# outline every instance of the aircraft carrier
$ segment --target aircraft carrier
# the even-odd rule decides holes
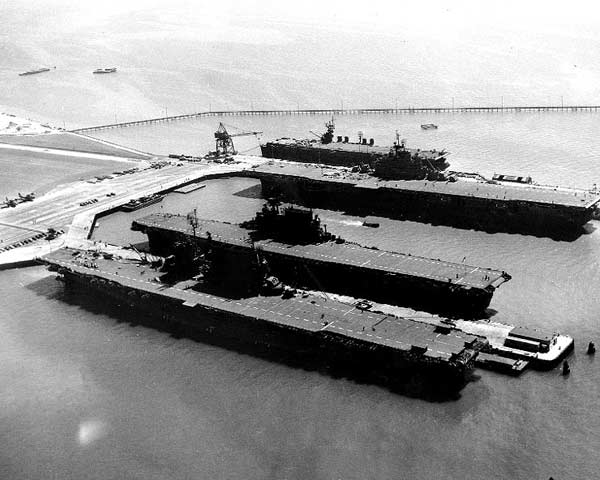
[[[282,200],[311,207],[337,210],[356,215],[373,215],[492,232],[524,233],[561,239],[571,239],[581,235],[583,226],[592,219],[600,200],[600,195],[596,192],[576,189],[542,186],[531,184],[510,184],[460,177],[454,181],[400,180],[391,180],[379,178],[367,173],[354,172],[349,168],[283,161],[273,161],[243,173],[261,181],[263,197],[276,197]]]
[[[355,243],[346,242],[328,232],[311,210],[291,207],[280,208],[277,204],[266,204],[254,220],[240,225],[171,214],[154,214],[134,221],[131,228],[148,234],[150,253],[163,256],[177,255],[177,242],[181,240],[197,245],[201,251],[218,250],[228,259],[235,258],[235,252],[249,252],[259,257],[266,272],[293,286],[342,294],[454,316],[478,317],[483,315],[491,300],[495,289],[512,277],[503,271],[365,247]],[[189,254],[187,260],[190,265],[193,260]],[[237,260],[230,260],[233,268]]]
[[[396,131],[396,141],[392,147],[375,146],[374,139],[363,138],[360,132],[358,142],[351,142],[348,136],[338,136],[334,143],[334,119],[325,124],[327,130],[317,139],[299,139],[283,138],[270,142],[261,145],[261,152],[263,157],[327,165],[354,167],[363,170],[373,170],[377,175],[399,179],[425,179],[436,180],[445,178],[443,172],[449,165],[446,159],[446,151],[413,149],[407,148]]]
[[[600,202],[600,194],[596,191],[533,184],[531,178],[500,174],[489,180],[476,173],[449,172],[445,151],[408,149],[398,137],[393,146],[388,148],[375,146],[373,140],[360,137],[357,143],[350,142],[348,138],[339,136],[335,142],[333,121],[326,123],[327,130],[317,139],[298,140],[285,138],[261,144],[262,157],[278,159],[256,168],[250,175],[260,179],[265,197],[277,196],[282,200],[320,208],[339,210],[353,214],[375,215],[491,232],[523,233],[563,239],[575,238],[582,233],[582,226],[592,219]]]
[[[324,297],[302,293],[275,295],[262,294],[239,297],[229,295],[228,289],[212,289],[197,276],[190,277],[182,276],[177,265],[163,262],[161,266],[65,248],[47,255],[41,259],[70,286],[100,292],[125,309],[135,308],[135,322],[213,344],[304,366],[333,368],[335,372],[386,386],[404,393],[425,397],[454,395],[467,383],[477,352],[488,343],[481,338],[448,328],[440,328],[416,321],[364,310]]]

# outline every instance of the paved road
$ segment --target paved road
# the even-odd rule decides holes
[[[230,172],[243,169],[254,163],[260,162],[259,158],[240,157],[242,163],[230,164],[171,162],[159,169],[150,167],[146,169],[93,183],[79,181],[62,188],[54,190],[31,202],[23,203],[13,208],[0,209],[0,251],[39,236],[50,228],[61,230],[67,230],[75,215],[86,212],[96,211],[109,208],[117,202],[124,203],[131,199],[158,192],[209,174]],[[81,204],[97,200],[86,205]],[[107,196],[110,192],[116,195]]]

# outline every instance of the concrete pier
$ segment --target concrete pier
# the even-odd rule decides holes
[[[189,163],[165,160],[161,168],[146,167],[131,174],[111,177],[100,182],[92,183],[80,181],[55,189],[32,201],[21,204],[14,208],[8,208],[0,210],[0,269],[27,265],[36,257],[47,253],[64,245],[79,248],[93,247],[93,242],[89,241],[96,218],[119,207],[133,199],[153,194],[169,192],[180,186],[197,182],[201,180],[224,176],[250,168],[254,165],[263,162],[261,158],[238,155],[235,163],[230,164],[202,162]],[[61,241],[48,241],[44,239],[49,228],[68,232],[60,237]]]

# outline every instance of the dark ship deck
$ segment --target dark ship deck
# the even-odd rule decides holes
[[[502,271],[364,247],[356,244],[332,240],[320,243],[291,244],[269,238],[252,239],[252,232],[238,225],[208,220],[199,220],[194,233],[187,217],[167,214],[154,214],[133,222],[132,229],[148,233],[151,253],[167,256],[173,253],[172,247],[177,238],[185,238],[205,247],[209,245],[227,249],[256,250],[260,256],[266,260],[272,273],[285,282],[303,287],[371,298],[380,301],[449,314],[480,315],[489,304],[495,289],[511,277]]]
[[[273,161],[255,168],[246,174],[261,180],[264,196],[277,196],[284,200],[308,206],[335,209],[358,214],[384,215],[393,218],[406,219],[466,228],[473,228],[492,232],[501,231],[561,237],[578,233],[582,226],[590,220],[600,199],[600,195],[583,190],[533,185],[511,185],[461,179],[453,181],[399,180],[384,180],[365,173],[357,173],[341,167],[323,167],[318,165],[281,161]]]
[[[377,376],[385,377],[387,381],[414,384],[415,375],[435,378],[451,390],[460,389],[464,383],[466,374],[472,367],[476,352],[486,343],[479,338],[455,330],[443,329],[416,321],[363,310],[322,296],[297,295],[287,298],[271,296],[254,296],[246,298],[230,298],[201,291],[197,282],[190,279],[166,284],[157,277],[158,271],[143,263],[119,259],[108,259],[86,252],[65,248],[43,257],[41,261],[60,274],[69,282],[108,294],[124,305],[143,310],[157,319],[159,328],[175,326],[186,334],[210,341],[256,345],[261,344],[273,349],[281,348],[302,355],[314,356],[315,352],[330,360],[334,358],[351,366],[370,367]],[[136,321],[144,322],[141,316],[135,315]]]

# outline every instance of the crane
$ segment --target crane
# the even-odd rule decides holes
[[[254,131],[248,132],[243,132],[231,134],[228,132],[224,124],[221,121],[217,130],[214,134],[216,142],[216,156],[231,154],[233,155],[237,153],[235,149],[233,141],[233,137],[262,134],[263,132]]]

